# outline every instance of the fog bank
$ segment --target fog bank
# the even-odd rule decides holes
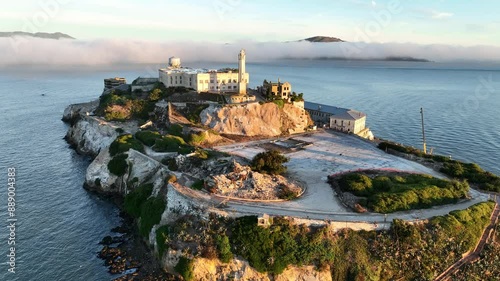
[[[51,40],[35,38],[17,37],[13,38],[0,38],[0,66],[19,65],[50,65],[57,66],[80,65],[91,66],[142,63],[162,63],[167,62],[169,57],[176,56],[187,62],[194,61],[235,62],[239,49],[246,49],[248,62],[264,62],[272,60],[285,58],[292,59],[311,59],[326,58],[349,59],[383,59],[389,57],[409,57],[441,62],[460,61],[500,61],[500,47],[488,46],[475,46],[469,47],[446,45],[423,45],[408,43],[326,43],[292,42],[283,43],[275,42],[262,43],[251,41],[242,41],[229,44],[220,44],[205,42],[160,42],[125,40],[94,40],[90,41],[74,40]]]

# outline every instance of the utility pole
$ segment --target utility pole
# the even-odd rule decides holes
[[[422,129],[423,148],[424,155],[425,154],[427,154],[426,147],[425,128],[424,130],[424,112],[422,107],[420,110],[421,115]]]

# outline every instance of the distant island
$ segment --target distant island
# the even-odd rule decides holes
[[[312,36],[314,37],[305,38],[307,39],[298,40],[299,42],[302,41],[306,41],[316,43],[322,43],[341,42],[347,42],[339,38],[334,37],[322,36]]]
[[[396,56],[392,56],[379,58],[361,58],[343,57],[337,56],[333,57],[325,56],[311,57],[313,58],[307,57],[298,58],[296,57],[286,56],[281,58],[281,59],[292,60],[327,60],[348,61],[346,60],[353,61],[393,61],[416,62],[431,62],[433,61],[427,59],[421,58],[416,58],[408,56],[404,56],[400,57]]]
[[[15,32],[0,32],[0,37],[14,37],[18,36],[29,37],[39,38],[48,39],[57,39],[55,40],[64,39],[75,39],[75,38],[69,35],[60,32],[50,33],[40,32],[34,33],[18,31],[13,31]]]

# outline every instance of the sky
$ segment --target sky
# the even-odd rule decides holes
[[[439,62],[462,61],[500,62],[500,19],[495,15],[500,9],[500,0],[469,1],[461,0],[422,0],[418,1],[398,0],[267,0],[145,0],[141,1],[123,0],[17,0],[4,2],[0,11],[0,31],[49,32],[63,32],[78,40],[49,40],[22,37],[0,38],[0,67],[14,65],[111,65],[145,63],[164,64],[170,56],[180,56],[184,61],[206,61],[233,62],[241,47],[246,49],[248,62],[264,62],[279,58],[298,59],[337,58],[346,59],[383,59],[389,57],[411,57]],[[327,44],[296,41],[317,35],[337,37],[348,42]]]
[[[276,42],[293,41],[316,35],[337,37],[350,42],[440,44],[467,46],[481,45],[500,46],[500,18],[496,15],[500,9],[500,1],[496,0],[425,0],[417,1],[395,0],[330,0],[326,1],[288,0],[188,0],[184,1],[162,0],[145,0],[141,1],[121,0],[19,0],[15,1],[4,1],[0,14],[0,31],[63,32],[82,40],[113,39],[141,40],[162,42],[169,41],[189,41],[220,43],[231,43],[243,40],[250,40],[258,42]]]

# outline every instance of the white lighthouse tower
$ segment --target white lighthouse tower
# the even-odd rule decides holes
[[[243,48],[239,53],[238,58],[239,62],[238,89],[238,93],[241,94],[246,94],[247,85],[247,81],[245,79],[245,72],[246,74],[245,66],[245,62],[246,58],[245,51]]]

